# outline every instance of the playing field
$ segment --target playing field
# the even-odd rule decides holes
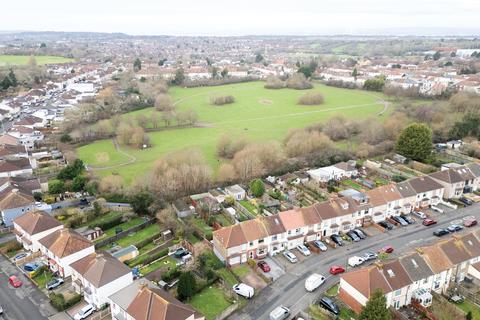
[[[0,55],[0,66],[13,65],[26,65],[30,58],[30,56],[24,55]],[[75,61],[72,59],[55,56],[35,56],[36,61],[38,65],[53,64],[58,64],[70,62]]]
[[[380,122],[388,113],[378,115],[384,108],[381,95],[358,90],[349,90],[317,85],[312,90],[322,92],[326,102],[319,106],[301,106],[297,104],[298,97],[307,92],[289,89],[269,90],[263,88],[264,82],[252,82],[218,87],[182,88],[175,87],[170,89],[170,93],[179,110],[194,108],[199,113],[199,122],[205,127],[197,128],[171,129],[148,134],[154,147],[144,150],[136,150],[123,147],[120,153],[109,140],[100,141],[78,148],[78,156],[93,168],[102,168],[96,172],[104,176],[113,172],[120,174],[128,181],[145,173],[151,166],[153,162],[167,152],[192,147],[199,147],[213,168],[217,168],[220,162],[216,157],[216,147],[218,139],[225,133],[233,137],[245,136],[252,141],[282,140],[289,129],[303,127],[329,118],[337,114],[356,119],[371,117],[378,117]],[[210,97],[215,95],[233,95],[236,101],[232,104],[221,106],[211,106]],[[139,113],[150,114],[154,108],[150,108],[137,111],[125,116],[133,116]]]

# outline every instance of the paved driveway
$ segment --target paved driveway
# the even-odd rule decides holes
[[[276,281],[279,278],[285,274],[285,272],[282,266],[277,262],[276,258],[266,257],[267,258],[263,259],[266,263],[267,262],[270,267],[271,270],[267,273],[263,272],[261,269],[257,269],[266,277],[272,279],[272,281]]]
[[[249,302],[241,312],[231,316],[230,319],[254,320],[266,320],[271,310],[280,304],[291,308],[292,314],[296,314],[301,310],[305,310],[311,301],[315,301],[332,285],[339,281],[339,277],[330,275],[327,271],[332,264],[345,264],[348,257],[354,255],[360,255],[367,251],[376,251],[384,245],[391,245],[395,248],[394,257],[412,251],[416,248],[437,241],[439,239],[432,235],[433,230],[418,223],[411,225],[386,232],[349,245],[325,252],[319,255],[313,255],[302,263],[296,264],[271,285],[267,287]],[[453,221],[466,216],[474,216],[480,221],[480,204],[476,204],[469,207],[447,213],[438,217],[437,227],[447,227]],[[304,288],[304,281],[313,271],[327,276],[325,284],[313,293],[306,292]],[[461,232],[471,232],[479,226]]]
[[[51,306],[47,297],[21,273],[19,269],[8,261],[6,258],[0,255],[0,301],[5,310],[4,319],[19,320],[42,320],[56,313],[56,312]],[[11,275],[15,275],[23,282],[23,286],[19,288],[13,288],[8,283],[8,277]]]

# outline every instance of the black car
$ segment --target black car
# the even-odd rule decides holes
[[[366,235],[359,229],[353,229],[355,230],[351,230],[361,239],[365,239],[366,237]]]
[[[340,246],[343,246],[343,242],[341,237],[338,235],[334,234],[330,236],[331,240],[336,244]]]
[[[356,233],[352,231],[350,231],[346,233],[349,238],[355,242],[359,242],[360,240],[360,239]]]
[[[447,229],[438,229],[434,231],[433,234],[434,235],[438,237],[440,237],[446,235],[450,233]]]
[[[378,225],[382,226],[384,229],[391,230],[395,227],[390,223],[386,221],[381,221],[377,223],[379,224]]]
[[[473,204],[473,201],[469,199],[464,197],[460,197],[459,200],[461,202],[467,206],[469,206]]]
[[[412,217],[405,215],[400,216],[408,223],[410,224],[414,224],[415,222],[415,221]]]
[[[402,218],[403,217],[397,216],[392,216],[393,221],[394,220],[403,226],[407,226],[408,224],[409,223]]]
[[[337,305],[333,302],[333,300],[327,297],[322,297],[318,302],[319,305],[323,308],[331,312],[336,315],[340,314],[339,313],[339,309]]]

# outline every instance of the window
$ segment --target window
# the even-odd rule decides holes
[[[300,233],[301,229],[299,228],[298,227],[295,231],[297,234]]]
[[[263,243],[264,243],[264,239],[261,239],[257,241],[260,243],[258,244]]]
[[[289,230],[288,233],[288,235],[291,235],[291,230]]]
[[[249,242],[249,246],[253,246],[255,244],[253,242]]]
[[[400,289],[396,291],[395,292],[395,296],[400,296],[401,294],[401,289]]]
[[[275,241],[277,240],[277,235],[273,235],[275,236],[272,236],[272,240]]]
[[[434,284],[434,289],[437,290],[440,286],[440,281],[435,281]]]
[[[428,280],[429,279],[423,279],[423,284],[427,284]]]

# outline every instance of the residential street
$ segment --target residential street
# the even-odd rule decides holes
[[[335,264],[341,264],[345,265],[348,258],[354,255],[361,255],[366,251],[375,252],[385,245],[392,245],[396,251],[390,256],[398,256],[404,253],[413,251],[417,247],[439,240],[439,238],[432,235],[433,230],[447,226],[453,221],[472,215],[480,220],[480,203],[472,206],[442,214],[438,214],[434,217],[439,223],[431,227],[424,227],[417,218],[417,223],[406,227],[400,227],[388,232],[371,237],[356,243],[335,249],[331,249],[318,255],[313,254],[302,262],[290,267],[285,275],[259,293],[253,300],[248,302],[247,306],[237,314],[231,317],[233,319],[250,320],[257,320],[268,319],[269,313],[277,306],[283,305],[291,309],[291,314],[295,315],[301,310],[307,309],[310,304],[318,299],[325,291],[339,280],[339,276],[333,276],[328,273],[329,267]],[[308,293],[304,287],[305,279],[313,272],[319,273],[326,276],[326,282],[316,292]],[[461,232],[465,233],[475,230],[474,228],[466,228]],[[294,254],[299,255],[298,250],[293,250]]]
[[[14,320],[42,320],[55,313],[55,311],[50,305],[47,297],[39,290],[12,264],[4,257],[0,255],[0,302],[4,309],[3,319]],[[14,288],[8,284],[8,277],[11,275],[15,275],[21,279],[23,283],[23,286],[19,288]]]

